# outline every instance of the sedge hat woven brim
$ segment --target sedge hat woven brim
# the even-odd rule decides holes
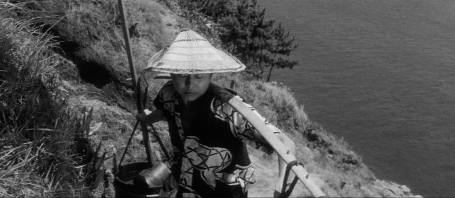
[[[152,57],[149,61],[146,69],[154,72],[182,74],[209,73],[238,72],[245,69],[245,65],[236,58],[228,53],[214,47],[202,36],[191,30],[186,30],[180,32],[167,46]]]

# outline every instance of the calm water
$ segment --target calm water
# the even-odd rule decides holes
[[[267,8],[268,16],[282,22],[296,38],[300,46],[293,56],[301,62],[292,70],[276,70],[271,80],[283,82],[291,87],[299,101],[305,104],[305,108],[311,119],[319,123],[330,132],[345,138],[379,179],[389,180],[408,186],[414,194],[426,196],[455,196],[455,1],[450,0],[276,0],[260,0],[260,4]]]

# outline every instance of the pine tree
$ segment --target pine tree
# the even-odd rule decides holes
[[[266,9],[259,6],[257,0],[193,0],[187,1],[185,5],[194,9],[198,7],[201,13],[210,18],[219,25],[218,32],[224,48],[232,54],[240,59],[247,67],[247,71],[259,80],[262,80],[266,67],[269,67],[268,75],[266,81],[270,81],[271,74],[274,68],[293,68],[298,61],[288,60],[290,53],[298,47],[294,43],[294,37],[290,37],[289,31],[286,31],[281,24],[275,27],[275,21],[265,19]]]
[[[270,67],[268,75],[266,82],[270,81],[271,74],[274,67],[281,68],[288,68],[292,69],[297,63],[298,61],[285,59],[284,57],[289,57],[290,53],[298,47],[298,45],[293,43],[294,41],[294,37],[290,37],[289,31],[286,31],[280,23],[272,32],[272,42],[270,43],[268,51],[274,55],[270,59],[270,63],[269,67]]]
[[[207,16],[211,16],[214,23],[218,23],[220,18],[222,18],[230,15],[231,13],[232,15],[232,4],[230,0],[205,0],[203,8],[204,6],[205,10],[203,10]]]

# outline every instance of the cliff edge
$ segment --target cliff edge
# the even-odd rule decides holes
[[[56,44],[44,50],[48,57],[51,69],[43,72],[42,76],[57,76],[55,82],[58,86],[58,91],[66,101],[68,108],[80,113],[83,107],[93,108],[93,123],[101,123],[100,129],[89,138],[93,148],[102,140],[101,148],[107,151],[107,156],[122,155],[134,127],[135,101],[133,95],[120,21],[116,0],[100,1],[64,0],[47,0],[36,2],[13,2],[2,3],[0,19],[3,28],[10,22],[21,23],[27,22],[31,30],[39,24],[37,31],[54,36],[48,41]],[[407,186],[377,179],[374,175],[362,162],[361,157],[354,152],[342,138],[335,137],[306,115],[303,105],[299,105],[288,87],[279,83],[267,83],[255,80],[245,74],[218,74],[213,77],[216,84],[234,89],[259,111],[262,115],[292,138],[297,143],[297,157],[324,192],[330,197],[415,197]],[[152,55],[162,48],[180,29],[189,28],[210,33],[210,21],[190,21],[183,16],[177,2],[152,0],[125,0],[136,68],[141,74],[139,81],[144,89],[148,85],[147,98],[149,102],[147,108],[152,109],[151,100],[166,81],[152,79],[149,74],[141,72]],[[250,188],[250,197],[272,197],[277,173],[277,154],[268,155],[249,147],[250,154],[256,169],[257,183]],[[136,130],[124,163],[145,161],[142,135]],[[18,52],[31,43],[26,40],[35,39],[34,34],[2,34],[2,39],[8,38],[14,41],[15,48],[9,48]],[[91,197],[114,197],[112,178],[106,177],[106,184],[91,190]],[[157,123],[155,128],[168,149],[171,149],[166,123]],[[290,196],[297,197],[311,196],[300,182]],[[164,155],[156,140],[152,138],[155,161],[162,161]],[[0,183],[0,195],[13,196],[18,195]],[[108,173],[114,167],[112,160],[105,160],[104,165]],[[207,34],[211,40],[216,42],[217,38]],[[29,56],[22,53],[23,58]]]

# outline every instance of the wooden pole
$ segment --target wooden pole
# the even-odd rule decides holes
[[[286,146],[279,140],[271,129],[267,127],[263,121],[248,107],[241,101],[224,89],[215,84],[211,83],[210,88],[223,102],[227,102],[229,104],[239,112],[244,118],[248,120],[251,124],[264,138],[273,148],[282,159],[288,164],[291,162],[296,160],[296,157],[290,153]],[[301,181],[314,197],[324,197],[325,195],[317,185],[313,181],[310,177],[307,171],[300,165],[296,165],[291,169],[299,179]]]
[[[137,77],[136,70],[133,63],[132,52],[130,44],[130,39],[127,20],[126,19],[126,15],[124,11],[124,5],[122,1],[123,0],[118,0],[119,8],[121,14],[123,25],[123,29],[124,37],[126,48],[129,65],[132,78],[132,84],[134,92],[136,97],[140,96],[139,92],[142,90],[138,90],[137,81]],[[148,164],[149,164],[150,168],[153,166],[151,152],[151,147],[146,123],[142,122],[141,123],[141,128],[143,136],[143,141],[145,146]],[[143,112],[143,108],[140,99],[137,99],[137,108],[138,112]]]

